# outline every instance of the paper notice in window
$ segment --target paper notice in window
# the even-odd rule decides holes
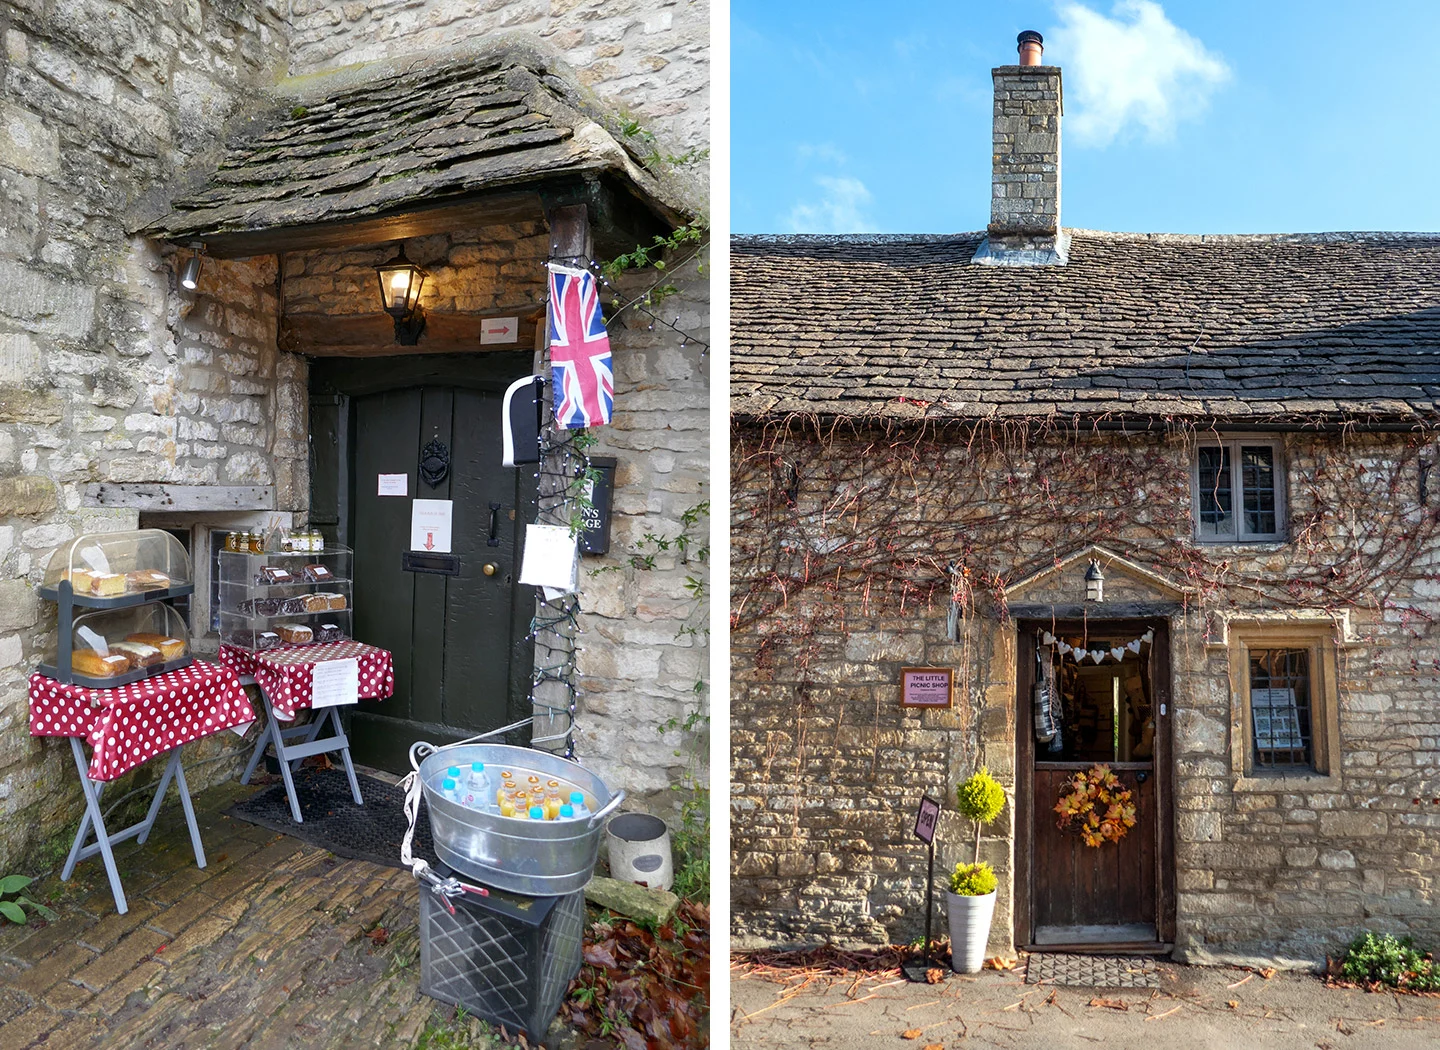
[[[522,584],[552,588],[568,593],[576,590],[577,544],[568,527],[536,524],[528,524],[527,528],[520,580]]]
[[[319,708],[358,703],[358,663],[355,658],[347,659],[322,661],[313,666],[311,708]]]

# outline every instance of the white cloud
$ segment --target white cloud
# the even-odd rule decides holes
[[[1132,127],[1154,142],[1171,139],[1179,122],[1202,113],[1215,90],[1230,78],[1230,71],[1222,58],[1169,20],[1160,4],[1151,0],[1118,0],[1109,18],[1077,2],[1060,3],[1061,28],[1053,34],[1052,54],[1065,65],[1067,97],[1066,134],[1083,145],[1105,146]]]
[[[867,213],[874,197],[861,180],[848,176],[817,176],[813,182],[823,191],[817,200],[797,203],[791,210],[786,220],[791,233],[853,233],[876,232],[874,224]]]

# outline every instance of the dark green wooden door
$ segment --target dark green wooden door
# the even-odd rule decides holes
[[[448,742],[529,716],[528,687],[532,648],[527,638],[534,590],[517,584],[523,525],[533,514],[534,471],[500,466],[501,393],[490,383],[456,385],[450,376],[400,374],[390,388],[374,389],[374,382],[338,382],[354,392],[335,396],[337,415],[348,416],[345,439],[338,442],[333,469],[316,459],[311,489],[317,498],[330,495],[329,473],[335,474],[337,536],[354,548],[354,626],[357,639],[388,649],[395,656],[395,696],[379,703],[363,702],[350,713],[350,729],[356,760],[393,771],[408,770],[407,751],[413,741]],[[412,570],[403,563],[411,545],[411,502],[416,498],[452,501],[453,575]],[[433,488],[420,479],[421,450],[433,440],[449,449],[449,474]],[[379,475],[406,475],[406,496],[379,496]],[[327,516],[317,500],[315,519]]]

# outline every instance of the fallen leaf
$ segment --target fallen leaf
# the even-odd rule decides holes
[[[926,970],[926,977],[927,983],[932,984],[941,983],[945,977],[944,970],[940,968],[931,968]]]
[[[916,1040],[923,1034],[923,1030],[918,1028],[913,1029],[908,1029],[901,1033],[901,1038],[909,1040]]]
[[[921,1050],[944,1050],[943,1044],[933,1043],[931,1044],[926,1044]]]
[[[997,956],[986,960],[984,966],[987,968],[997,970],[1012,970],[1017,966],[1018,959],[1009,959]]]
[[[1227,1006],[1232,1009],[1237,1009],[1239,1005],[1239,1002],[1235,1000],[1227,1001]]]
[[[1265,980],[1271,979],[1277,971],[1274,967],[1268,967],[1267,968],[1263,968],[1258,971]]]
[[[1114,1000],[1096,997],[1089,1002],[1090,1007],[1101,1007],[1123,1011],[1128,1011],[1129,1007],[1123,1000]]]

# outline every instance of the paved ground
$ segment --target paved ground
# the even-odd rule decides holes
[[[1267,1050],[1405,1050],[1440,1047],[1440,997],[1416,997],[1327,988],[1317,976],[1279,972],[1270,979],[1240,969],[1159,965],[1160,989],[1096,989],[1024,984],[1024,969],[952,977],[937,985],[911,984],[890,973],[828,977],[737,963],[732,969],[732,1048],[789,1048],[931,1050],[979,1050],[992,1047],[1055,1050],[1136,1047],[1193,1050],[1263,1047]]]
[[[222,816],[219,811],[254,789],[227,784],[195,798],[209,867],[197,870],[174,792],[146,846],[126,842],[115,851],[131,910],[118,916],[99,859],[84,861],[68,885],[51,877],[26,891],[54,907],[61,917],[40,929],[0,924],[0,1050],[87,1048],[248,1048],[457,1047],[506,1045],[472,1020],[453,1021],[454,1011],[418,994],[418,887],[408,872],[335,857],[298,840]]]

